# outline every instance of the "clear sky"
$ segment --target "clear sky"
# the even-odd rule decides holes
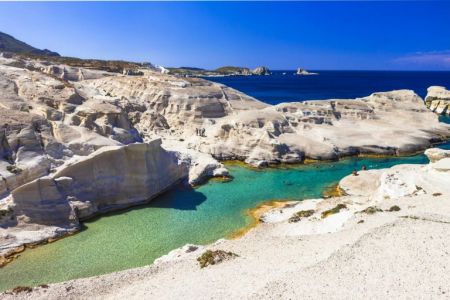
[[[136,61],[148,61],[165,66],[192,66],[208,68],[230,65],[254,67],[264,65],[272,69],[293,69],[299,67],[314,69],[383,69],[450,70],[450,2],[230,2],[226,3],[208,2],[159,2],[109,3],[105,2],[75,3],[23,3],[0,3],[0,30],[39,48],[47,48],[63,55],[87,58],[120,59]]]

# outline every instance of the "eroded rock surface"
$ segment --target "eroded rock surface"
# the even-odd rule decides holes
[[[380,93],[357,99],[342,99],[288,103],[270,106],[231,88],[198,78],[180,78],[147,69],[137,70],[123,74],[63,65],[49,62],[0,57],[0,202],[1,250],[59,235],[76,229],[79,220],[97,213],[138,203],[154,196],[186,177],[193,186],[212,176],[225,176],[229,173],[218,160],[238,159],[257,166],[283,162],[303,162],[306,158],[319,159],[336,159],[345,155],[368,154],[400,154],[416,152],[450,136],[450,126],[438,122],[437,116],[426,108],[422,99],[413,92],[405,90]]]
[[[450,115],[450,92],[445,87],[437,86],[433,86],[428,88],[428,92],[425,101],[427,106],[430,110],[439,114],[446,115]]]
[[[426,165],[400,165],[387,169],[361,171],[359,176],[350,175],[341,180],[340,186],[347,189],[348,196],[290,202],[284,207],[273,209],[263,214],[263,222],[240,239],[220,240],[210,245],[197,246],[190,245],[174,250],[147,266],[89,278],[79,279],[53,284],[46,288],[30,288],[29,297],[35,299],[86,298],[119,299],[140,299],[145,298],[184,299],[298,299],[306,297],[313,299],[331,298],[346,299],[361,298],[406,298],[411,294],[441,299],[445,299],[450,292],[448,266],[448,251],[450,243],[447,237],[450,224],[450,173],[437,166],[450,158],[442,158]],[[204,255],[218,250],[237,254],[235,258],[204,268],[198,266]],[[372,190],[362,193],[360,188],[370,184]],[[3,294],[4,299],[14,299],[14,295]],[[300,216],[299,220],[291,223],[292,216]]]
[[[161,147],[161,140],[155,140],[148,143],[136,143],[124,146],[106,146],[85,157],[78,157],[71,160],[62,166],[54,173],[23,184],[12,191],[10,196],[4,201],[0,207],[5,213],[0,219],[0,253],[6,255],[14,250],[21,243],[39,242],[44,237],[48,239],[57,231],[61,234],[78,230],[79,220],[91,217],[97,214],[119,209],[146,202],[168,189],[188,176],[189,167],[187,163],[179,159],[178,153],[166,151]],[[25,240],[21,239],[20,231],[36,231],[35,239],[29,237]],[[54,229],[48,233],[48,228]]]

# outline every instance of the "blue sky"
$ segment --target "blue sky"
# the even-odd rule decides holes
[[[147,61],[166,66],[192,66],[208,68],[230,65],[254,67],[261,64],[273,69],[293,69],[299,67],[314,69],[450,70],[450,2],[230,2],[226,3],[210,2],[147,2],[121,3],[117,2],[63,3],[22,3],[0,3],[0,30],[39,48],[48,48],[63,55],[87,58],[120,59],[136,61]]]

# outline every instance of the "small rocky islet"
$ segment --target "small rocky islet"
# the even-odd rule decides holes
[[[360,155],[402,155],[420,152],[434,144],[450,138],[450,126],[440,122],[434,111],[445,114],[448,91],[431,87],[425,102],[413,91],[403,90],[375,93],[363,98],[296,102],[268,105],[229,87],[199,78],[175,76],[149,64],[81,60],[38,54],[7,54],[0,56],[0,80],[2,91],[0,102],[0,155],[0,252],[2,265],[6,263],[23,247],[54,240],[79,230],[83,220],[108,212],[146,203],[181,182],[197,185],[212,177],[228,176],[228,171],[221,161],[239,160],[256,167],[285,163],[302,163],[308,160],[336,160],[342,157]],[[449,193],[442,181],[448,177],[448,155],[443,149],[427,153],[432,162],[425,166],[395,168],[391,171],[364,171],[340,183],[349,196],[369,197],[370,203],[410,197],[437,197]],[[328,224],[328,217],[316,224],[308,225],[298,222],[299,229],[287,231],[287,236],[339,231],[354,216],[352,203],[348,203],[332,215],[339,220]],[[323,211],[324,203],[357,202],[352,198],[333,198],[304,204],[315,203],[314,210]],[[263,218],[266,223],[279,213],[272,212]],[[261,68],[252,72],[264,75],[269,70]],[[360,189],[368,184],[373,187],[373,192]],[[431,218],[412,214],[414,220]],[[238,256],[229,263],[243,259],[237,250]],[[54,292],[58,293],[61,286],[55,286]],[[444,210],[443,216],[430,219],[447,218]],[[429,175],[429,182],[422,178]],[[94,293],[93,289],[82,293]]]

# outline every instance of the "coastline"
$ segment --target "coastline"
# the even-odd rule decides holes
[[[321,199],[312,199],[293,203],[287,207],[270,209],[263,214],[264,222],[253,228],[239,239],[221,240],[206,246],[189,245],[175,250],[148,266],[94,277],[73,280],[33,289],[28,295],[36,299],[57,299],[63,294],[73,298],[94,296],[108,299],[149,297],[175,299],[183,295],[190,298],[200,295],[204,297],[222,298],[227,297],[257,299],[284,296],[296,298],[307,293],[311,297],[337,295],[341,298],[354,296],[363,292],[371,297],[400,296],[407,291],[413,294],[427,292],[437,298],[444,297],[450,291],[445,283],[449,279],[442,260],[446,247],[437,247],[449,244],[445,237],[450,221],[449,199],[450,192],[447,182],[450,158],[436,159],[436,155],[431,163],[424,165],[398,165],[389,169],[362,171],[360,176],[347,176],[339,182],[350,194],[344,197]],[[235,252],[239,256],[201,270],[196,259],[206,249],[217,249]],[[294,223],[286,222],[295,211],[313,209],[314,215]],[[346,208],[330,216],[324,217],[319,215],[340,203],[346,203]],[[171,281],[185,279],[184,288],[168,289]],[[377,278],[376,285],[365,279],[368,274]],[[1,299],[14,299],[15,295],[1,294]],[[368,179],[373,185],[373,190],[364,189]],[[378,209],[367,210],[370,206]],[[349,287],[356,285],[358,290]]]
[[[319,164],[325,164],[330,163],[357,158],[362,158],[360,159],[369,158],[383,159],[386,158],[405,158],[423,154],[428,149],[445,145],[450,145],[450,138],[446,138],[442,137],[442,140],[430,142],[430,146],[424,146],[417,150],[409,152],[395,153],[384,153],[380,154],[374,153],[359,153],[344,155],[340,156],[335,159],[318,159],[306,158],[302,161],[289,162],[270,163],[266,166],[259,167],[245,161],[244,159],[240,160],[235,159],[225,160],[218,160],[226,166],[231,166],[235,165],[257,171],[264,171],[264,169],[287,169],[310,165]]]
[[[35,70],[30,72],[27,68],[10,66],[16,61],[1,58],[0,74],[9,87],[18,86],[5,91],[5,124],[14,121],[14,129],[5,132],[7,155],[1,165],[0,192],[5,199],[1,205],[1,251],[10,249],[12,254],[37,245],[79,230],[80,222],[111,211],[121,212],[124,208],[143,205],[173,186],[182,178],[187,178],[194,188],[205,180],[231,181],[230,177],[222,162],[227,165],[226,159],[239,158],[243,160],[229,164],[263,172],[265,168],[287,169],[318,164],[324,165],[356,157],[365,158],[405,157],[421,152],[438,140],[450,137],[450,127],[438,123],[435,115],[424,107],[422,99],[412,91],[405,90],[377,93],[359,99],[296,102],[269,105],[228,87],[199,79],[182,79],[145,70],[139,76],[114,74],[62,65],[43,66],[39,61],[27,61]],[[236,235],[243,237],[257,225],[262,215],[282,204],[271,202],[248,209],[250,224],[237,231]],[[34,102],[35,93],[48,96],[60,106]],[[56,77],[54,73],[65,69],[73,84],[61,85],[70,79]],[[330,196],[341,196],[338,189],[331,188]],[[142,92],[142,98],[133,97],[135,89]],[[159,102],[162,89],[167,101]],[[29,80],[43,83],[38,86],[30,84]],[[8,144],[23,145],[15,150]],[[138,161],[131,151],[141,154]],[[115,161],[120,167],[111,166],[110,161]],[[279,183],[287,189],[291,183]],[[193,209],[203,200],[199,198]],[[165,163],[160,163],[161,157],[165,157]],[[18,108],[21,104],[27,111]],[[26,91],[19,95],[18,90]]]
[[[277,201],[273,202],[273,201],[265,202],[261,203],[255,207],[248,209],[245,213],[249,216],[250,220],[249,224],[240,228],[240,229],[228,235],[223,236],[223,238],[239,238],[245,235],[249,231],[260,223],[259,219],[262,214],[268,210],[276,207],[280,207],[284,206],[288,204],[293,200],[282,201],[282,202]],[[263,172],[268,169],[276,170],[278,168],[268,168],[258,169],[248,165],[242,162],[238,162],[238,166],[248,166],[249,169],[254,171]],[[300,168],[303,166],[308,167],[310,166],[308,165],[299,164],[295,165],[289,164],[287,170],[295,167]],[[112,215],[116,214],[120,214],[124,212],[123,209],[118,211],[109,213],[105,215],[97,216],[98,217]],[[386,156],[382,158],[392,159],[396,157],[390,156]],[[321,166],[326,166],[329,162],[321,162]],[[140,207],[131,207],[124,211],[135,209]],[[260,207],[263,210],[259,211]],[[324,189],[323,192],[327,192]],[[351,159],[350,157],[346,159]]]
[[[250,218],[249,224],[234,232],[226,238],[231,239],[238,239],[244,236],[251,230],[256,227],[261,223],[261,217],[268,212],[274,209],[286,207],[288,205],[299,202],[292,200],[284,200],[286,201],[278,200],[271,200],[260,203],[257,207],[246,210],[245,215]]]
[[[423,150],[413,153],[402,155],[379,155],[361,154],[344,156],[334,160],[318,160],[308,159],[302,162],[271,164],[265,167],[256,167],[244,161],[238,160],[228,160],[220,161],[226,166],[237,166],[249,169],[254,171],[263,172],[267,169],[293,169],[305,166],[312,166],[316,164],[324,165],[342,160],[349,160],[355,158],[370,158],[383,159],[407,157],[423,154]],[[247,209],[244,213],[251,220],[249,224],[230,234],[228,238],[234,239],[242,237],[249,231],[260,223],[260,217],[269,210],[282,207],[291,203],[289,202],[297,202],[297,200],[286,199],[285,201],[279,201],[275,199],[262,202],[254,208]],[[39,241],[28,243],[11,250],[10,254],[5,255],[0,257],[0,268],[13,261],[24,251],[71,236],[78,233],[81,229],[77,229]],[[89,217],[80,219],[80,221],[91,221],[103,216],[118,214],[146,205],[158,196],[168,191],[168,189],[151,198],[137,203],[129,204],[119,208],[114,208],[108,211],[100,212]],[[323,191],[323,197],[328,198],[340,196],[344,196],[345,194],[337,183],[332,187],[328,188]],[[212,176],[208,178],[202,183],[190,186],[195,189],[211,181],[216,181],[224,183],[234,180],[232,176]],[[446,141],[437,143],[435,145],[450,143],[450,139]],[[178,184],[182,184],[181,180]],[[222,237],[227,239],[227,236]]]

